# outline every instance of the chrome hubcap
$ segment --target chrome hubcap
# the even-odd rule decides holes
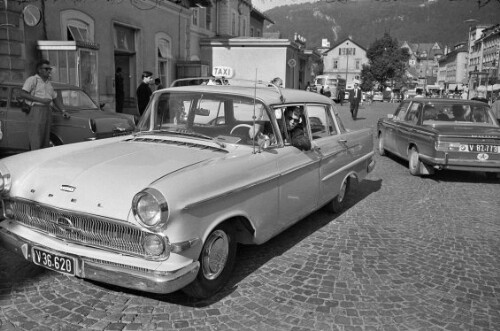
[[[229,252],[229,239],[227,235],[224,231],[220,230],[215,230],[209,237],[204,247],[202,259],[203,263],[202,271],[206,279],[212,280],[216,278],[220,275],[224,268],[226,264]]]
[[[343,201],[346,193],[347,185],[347,181],[344,181],[341,188],[339,193],[338,196],[338,201],[341,202]]]

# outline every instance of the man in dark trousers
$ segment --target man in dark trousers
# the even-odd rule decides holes
[[[143,114],[149,102],[152,92],[150,86],[153,80],[153,76],[152,72],[148,71],[144,71],[142,74],[142,81],[140,85],[138,87],[136,92],[137,100],[139,115]]]
[[[353,120],[356,120],[360,103],[362,99],[362,93],[360,88],[359,87],[359,82],[355,80],[353,89],[349,94],[350,110],[352,117]]]

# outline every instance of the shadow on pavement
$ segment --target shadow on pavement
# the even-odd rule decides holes
[[[327,212],[323,208],[315,212],[304,218],[280,234],[261,245],[238,245],[237,260],[229,282],[222,290],[211,298],[201,300],[190,298],[180,291],[165,295],[159,295],[125,289],[100,283],[99,286],[122,292],[145,297],[156,300],[163,301],[170,303],[194,307],[205,307],[222,300],[237,289],[239,283],[275,257],[283,254],[291,248],[299,243],[310,235],[336,219],[343,213],[370,195],[380,190],[382,180],[371,180],[365,179],[362,183],[353,186],[345,201],[346,204],[343,212],[338,214],[331,214]]]

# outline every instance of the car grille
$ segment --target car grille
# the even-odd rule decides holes
[[[146,254],[141,244],[148,233],[126,224],[121,224],[115,221],[90,215],[81,215],[75,214],[26,201],[9,200],[5,202],[6,206],[6,210],[9,210],[15,220],[35,230],[66,241],[84,245],[102,248],[123,253],[145,257]]]

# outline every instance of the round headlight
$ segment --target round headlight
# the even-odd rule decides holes
[[[168,215],[168,210],[166,202],[162,194],[157,190],[149,188],[135,195],[133,202],[132,207],[134,214],[139,221],[147,227],[153,227],[159,224],[162,220],[162,218],[165,222]]]
[[[160,207],[158,202],[152,195],[146,194],[139,198],[137,205],[137,213],[143,223],[150,226],[157,224],[161,215]]]
[[[162,237],[159,236],[154,234],[149,234],[144,238],[143,247],[147,255],[158,256],[164,253],[165,249],[165,242]]]

